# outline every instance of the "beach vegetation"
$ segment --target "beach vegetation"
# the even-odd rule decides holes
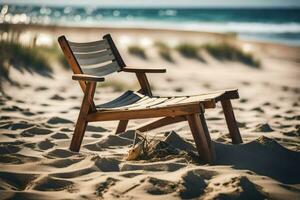
[[[44,54],[47,54],[47,57],[51,58],[58,62],[64,69],[70,69],[70,67],[62,51],[59,47],[58,45],[54,45],[50,46],[47,46],[35,47],[41,49]]]
[[[205,61],[201,55],[199,53],[200,49],[199,46],[193,44],[187,43],[182,43],[175,47],[175,51],[176,50],[183,56],[187,58],[197,59],[198,61],[205,62]]]
[[[7,71],[7,76],[9,71],[9,67],[11,66],[22,72],[27,71],[31,73],[34,72],[46,76],[51,76],[52,70],[46,57],[37,48],[33,48],[29,46],[22,45],[16,42],[0,41],[0,65],[1,71]]]
[[[182,55],[188,58],[198,58],[198,54],[199,48],[196,46],[192,44],[186,43],[182,43],[182,44],[177,45],[175,49]]]
[[[260,67],[260,61],[254,58],[254,56],[250,53],[245,53],[244,51],[237,47],[231,44],[225,43],[218,43],[214,44],[206,44],[201,47],[204,49],[210,54],[214,57],[219,60],[225,60],[236,61],[241,62],[249,66],[255,67],[258,68]]]
[[[128,48],[128,52],[133,55],[134,55],[143,59],[147,59],[147,56],[144,49],[142,47],[138,46],[129,46]]]
[[[154,44],[157,49],[158,49],[158,53],[160,56],[160,57],[169,62],[172,62],[173,64],[174,60],[173,57],[171,55],[171,50],[165,43],[161,42],[157,42]]]

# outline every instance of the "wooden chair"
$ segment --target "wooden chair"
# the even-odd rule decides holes
[[[217,102],[221,102],[232,141],[235,145],[243,142],[237,125],[230,100],[239,98],[238,90],[227,90],[191,96],[161,97],[152,95],[151,89],[146,74],[149,73],[165,73],[166,69],[153,69],[135,68],[127,66],[123,60],[113,41],[111,36],[108,34],[101,40],[93,42],[81,43],[70,42],[63,36],[59,37],[58,41],[70,66],[74,73],[72,79],[78,81],[84,93],[83,100],[71,143],[70,150],[78,152],[82,142],[86,127],[88,122],[102,121],[119,120],[119,124],[116,130],[116,134],[124,132],[130,119],[160,118],[152,122],[136,129],[142,132],[149,131],[167,125],[187,120],[191,130],[197,149],[200,159],[211,164],[214,159],[214,151],[204,115],[204,109],[215,108]],[[104,76],[116,72],[120,72],[135,73],[141,88],[138,92],[128,91],[119,97],[107,103],[99,105],[95,105],[93,98],[97,82],[104,82]]]

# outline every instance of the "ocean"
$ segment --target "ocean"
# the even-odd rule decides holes
[[[31,23],[36,24],[66,25],[70,26],[101,27],[110,26],[117,27],[140,28],[185,30],[236,34],[240,39],[278,43],[297,46],[300,46],[300,8],[294,8],[238,8],[165,8],[161,9],[157,8],[140,9],[136,8],[109,8],[93,7],[89,6],[85,7],[53,7],[22,5],[0,5],[1,14],[0,15],[0,23],[23,23],[27,24]]]

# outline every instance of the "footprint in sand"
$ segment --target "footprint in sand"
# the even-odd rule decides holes
[[[39,176],[35,174],[20,173],[14,172],[0,172],[0,178],[2,183],[1,186],[3,185],[8,188],[5,189],[21,190],[25,190],[30,183]]]
[[[175,192],[179,189],[180,185],[180,184],[173,182],[156,178],[152,177],[149,177],[145,179],[142,184],[144,184],[151,185],[147,187],[146,192],[153,195],[160,195],[169,194]]]
[[[130,173],[126,173],[119,175],[126,178],[132,178],[137,176],[142,175],[142,173],[128,172]]]
[[[56,133],[52,135],[51,134],[51,138],[58,139],[68,139],[69,138],[66,134],[58,132],[59,133]]]
[[[121,163],[117,160],[113,158],[102,158],[98,156],[93,157],[92,159],[94,162],[96,167],[100,170],[104,172],[107,172],[120,171],[119,168],[119,163]]]
[[[269,199],[268,195],[264,191],[263,192],[261,187],[257,185],[252,182],[245,176],[240,176],[232,175],[231,177],[225,176],[226,177],[219,176],[211,181],[207,186],[206,189],[206,196],[210,199],[236,199],[238,195],[238,199],[251,199],[260,200]],[[233,190],[231,189],[234,188],[238,188],[240,189]],[[224,191],[225,192],[220,192],[220,191]]]
[[[79,106],[75,106],[70,109],[74,110],[80,110],[80,107]]]
[[[260,107],[255,107],[250,110],[252,111],[256,111],[260,113],[264,113],[264,110]]]
[[[23,137],[34,137],[36,135],[47,135],[51,133],[52,133],[52,131],[48,129],[41,128],[35,127],[34,127],[23,131],[21,134]]]
[[[42,150],[46,150],[54,147],[54,142],[53,144],[50,140],[46,139],[47,140],[42,141],[37,144],[38,148]]]
[[[73,121],[70,121],[70,120],[58,117],[54,117],[50,118],[47,122],[49,124],[53,124],[51,125],[56,124],[64,124],[69,123],[73,124]]]
[[[17,106],[11,106],[7,107],[4,107],[0,110],[5,111],[11,112],[18,111],[22,112],[23,110],[23,109]]]
[[[22,122],[19,122],[19,123],[6,124],[6,125],[0,127],[0,129],[6,129],[13,130],[22,129],[26,129],[35,125],[31,124],[25,123]]]
[[[75,184],[72,181],[64,180],[52,177],[47,176],[37,180],[32,183],[33,185],[29,188],[32,189],[42,191],[57,191],[68,190],[72,190],[72,186]]]
[[[76,96],[70,96],[69,99],[78,99],[78,97]]]
[[[0,121],[7,120],[13,118],[10,116],[0,116]]]
[[[38,87],[34,90],[37,91],[44,91],[50,89],[48,87],[40,86],[42,87]]]
[[[32,162],[36,162],[40,160],[40,158],[35,157],[27,156],[20,154],[6,154],[4,155],[0,155],[0,163],[15,164],[23,164]]]
[[[86,128],[86,131],[93,132],[104,132],[109,131],[107,129],[100,127],[88,125]]]
[[[23,111],[22,114],[26,116],[31,116],[36,115],[34,113],[29,111],[30,110],[25,110],[27,111]]]
[[[287,131],[283,132],[283,136],[284,135],[292,137],[299,137],[300,135],[300,129],[296,130],[298,129],[294,129]]]
[[[100,197],[101,198],[103,198],[103,195],[111,186],[116,185],[114,184],[120,180],[114,178],[108,177],[106,180],[106,181],[99,183],[96,187],[96,195]]]
[[[58,95],[54,95],[49,99],[54,100],[56,100],[61,101],[66,99]]]
[[[14,145],[5,143],[1,143],[0,146],[0,155],[9,154],[11,154],[19,152],[22,149],[18,146]]]
[[[205,189],[207,185],[205,181],[207,181],[204,179],[210,179],[212,175],[211,174],[212,172],[204,170],[200,170],[201,173],[198,173],[199,170],[191,170],[182,175],[182,180],[183,180],[182,184],[183,188],[180,193],[180,197],[184,199],[192,199],[198,197],[202,194],[203,194]]]
[[[78,153],[63,149],[57,149],[50,151],[46,156],[46,157],[55,158],[66,158],[76,155],[81,155]]]
[[[65,168],[70,166],[76,163],[78,163],[82,161],[84,159],[82,158],[71,159],[69,158],[64,158],[62,159],[58,159],[48,160],[42,163],[42,164],[46,166],[50,166],[58,168]],[[55,177],[57,177],[56,175]]]
[[[103,137],[103,135],[97,134],[92,134],[91,137],[95,138],[99,138]]]

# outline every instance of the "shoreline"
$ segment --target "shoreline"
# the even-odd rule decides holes
[[[222,40],[225,39],[232,39],[242,43],[249,43],[261,46],[266,45],[279,48],[277,47],[289,48],[297,50],[300,50],[300,45],[291,45],[282,43],[278,43],[270,41],[264,41],[252,39],[246,40],[248,39],[242,39],[237,36],[231,36],[232,33],[207,32],[205,31],[189,30],[166,28],[150,28],[145,27],[139,28],[126,27],[108,26],[94,26],[96,27],[90,26],[58,25],[34,24],[8,24],[13,30],[18,31],[22,30],[31,31],[37,31],[35,32],[42,31],[49,32],[56,36],[59,34],[63,34],[64,31],[69,32],[74,32],[74,30],[86,31],[89,32],[96,31],[109,33],[120,32],[124,31],[125,34],[129,32],[139,33],[148,32],[158,34],[171,34],[169,33],[177,34],[182,37],[184,34],[195,37],[196,36],[200,36],[215,37]]]

